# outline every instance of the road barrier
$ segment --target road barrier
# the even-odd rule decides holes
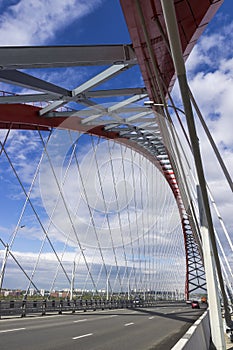
[[[188,330],[185,334],[175,345],[171,350],[205,350],[210,348],[210,342],[211,336],[209,320],[209,312],[208,310],[204,312],[204,313]]]
[[[51,313],[57,313],[61,314],[64,312],[70,312],[74,313],[77,311],[102,310],[107,309],[131,308],[142,307],[150,307],[155,306],[162,303],[154,300],[147,301],[141,300],[127,300],[123,299],[117,300],[91,299],[63,300],[65,299],[55,300],[46,300],[20,300],[0,301],[0,317],[13,316],[17,316],[26,317],[26,315],[36,314],[45,315]],[[167,303],[167,301],[163,303]]]

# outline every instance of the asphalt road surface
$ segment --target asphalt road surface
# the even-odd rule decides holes
[[[203,313],[204,309],[193,309],[188,305],[178,303],[176,304],[163,304],[156,307],[143,309],[144,308],[113,310],[108,310],[92,312],[81,312],[73,314],[53,315],[41,317],[11,318],[0,320],[0,346],[1,350],[66,350],[85,350],[128,350],[132,349],[136,350],[143,349],[169,350],[181,337],[196,319]]]

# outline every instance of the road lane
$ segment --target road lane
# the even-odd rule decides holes
[[[5,333],[17,331],[24,330],[27,328],[15,328],[17,329],[12,329],[0,330],[0,333]]]
[[[162,343],[162,349],[169,349],[166,344],[175,343],[187,329],[202,312],[202,310],[193,310],[185,305],[178,304],[174,305],[169,305],[147,309],[138,308],[138,309],[105,310],[105,312],[91,312],[62,315],[58,315],[54,317],[27,318],[14,320],[0,320],[0,331],[12,329],[23,328],[20,332],[0,333],[1,350],[7,350],[15,348],[18,350],[54,350],[77,349],[77,343],[79,350],[84,349],[101,350],[108,349],[127,350],[131,348],[138,349],[149,349],[155,346],[158,350]]]
[[[137,350],[142,349],[170,349],[191,324],[192,323],[191,319],[201,313],[199,310],[187,310],[183,310],[185,314],[180,313],[176,319],[174,314],[166,312],[161,313],[157,311],[154,319],[150,320],[149,321],[147,309],[142,318],[142,311],[135,315],[130,315],[130,319],[134,320],[134,325],[127,327],[118,326],[108,327],[107,332],[103,329],[99,330],[99,332],[95,332],[95,336],[93,337],[92,342],[88,340],[83,349],[101,350],[102,349],[119,349],[124,350],[133,349]]]

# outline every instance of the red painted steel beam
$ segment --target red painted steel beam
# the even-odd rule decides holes
[[[174,0],[179,30],[184,59],[186,60],[198,39],[224,0]],[[161,33],[163,32],[166,38],[166,29],[160,0],[138,0],[143,16],[153,53],[163,80],[165,83],[164,91],[171,91],[175,81],[175,71],[166,41]],[[142,24],[137,7],[137,0],[120,0],[122,8],[137,58],[148,93],[151,99],[154,99],[153,88],[153,81],[155,81],[155,76],[153,70],[149,71],[148,67],[151,63],[151,58],[147,46]],[[158,27],[162,27],[162,31]]]
[[[108,138],[113,139],[119,137],[118,133],[105,131],[103,126],[99,126],[91,127],[87,125],[82,125],[82,118],[78,117],[52,117],[40,116],[39,113],[40,107],[36,107],[28,104],[0,104],[0,129],[9,129],[36,130],[49,130],[52,128],[57,128],[73,130],[77,130],[82,132],[89,133]]]
[[[107,131],[104,130],[104,126],[94,126],[94,127],[82,124],[82,118],[78,117],[53,117],[39,116],[39,111],[41,108],[26,104],[0,104],[0,128],[9,129],[36,130],[49,130],[52,128],[57,128],[77,131],[91,134],[109,139],[119,140],[117,142],[123,143],[127,146],[133,149],[144,156],[153,163],[160,169],[163,174],[165,171],[159,161],[143,148],[135,142],[129,139],[118,136],[120,135],[117,132]]]

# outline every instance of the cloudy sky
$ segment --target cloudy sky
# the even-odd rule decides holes
[[[38,282],[41,287],[48,288],[47,280],[49,265],[55,271],[57,264],[54,259],[54,254],[48,240],[44,240],[44,232],[39,222],[35,218],[34,207],[38,211],[55,249],[63,260],[70,277],[74,257],[85,275],[85,264],[90,263],[93,275],[102,277],[101,264],[104,260],[110,275],[117,275],[110,267],[113,250],[104,253],[104,257],[90,249],[90,237],[94,237],[94,232],[88,231],[89,242],[85,241],[87,233],[75,215],[76,224],[81,230],[81,243],[86,245],[80,253],[80,245],[74,242],[74,234],[64,235],[64,231],[72,231],[72,227],[66,227],[64,218],[59,214],[64,204],[57,202],[53,222],[48,219],[48,214],[52,215],[52,209],[58,195],[55,184],[47,181],[51,176],[48,170],[49,157],[42,158],[42,176],[35,179],[35,184],[31,192],[30,188],[42,150],[40,135],[30,132],[20,132],[12,131],[9,136],[6,149],[23,183],[33,202],[33,209],[27,202],[24,211],[25,196],[6,157],[2,154],[0,171],[1,189],[1,239],[6,243],[11,241],[18,222],[19,227],[12,250],[27,271],[31,273],[37,262],[38,253],[41,249],[40,272],[43,276],[43,283]],[[1,18],[0,23],[0,45],[73,45],[129,43],[130,39],[118,0],[92,0],[85,2],[78,0],[59,0],[41,1],[25,0],[13,1],[0,1]],[[229,0],[225,0],[223,5],[195,47],[187,63],[190,86],[229,171],[233,176],[233,139],[232,135],[233,85],[233,43],[232,39],[233,19],[231,15],[233,6]],[[224,178],[202,130],[199,127],[199,136],[206,176],[209,184],[229,232],[233,232],[233,224],[231,220],[232,206],[232,194]],[[135,247],[140,253],[140,263],[127,251],[131,273],[135,267],[140,268],[142,279],[146,276],[145,271],[149,265],[140,247],[144,246],[144,253],[153,254],[149,247],[153,240],[152,233],[159,229],[161,234],[157,234],[156,251],[161,263],[154,262],[158,271],[162,264],[162,257],[167,246],[161,231],[165,219],[157,212],[162,221],[151,222],[151,206],[147,204],[147,224],[154,229],[138,240]],[[42,78],[47,78],[52,82],[70,89],[78,85],[100,69],[94,68],[79,67],[66,69],[54,69],[49,76],[46,70],[37,70],[34,74]],[[173,254],[177,254],[172,263],[182,266],[185,262],[181,257],[183,252],[178,243],[183,238],[178,232],[177,216],[167,190],[158,197],[172,207],[169,224],[173,224],[177,245],[173,241],[174,249]],[[85,194],[81,189],[81,181],[79,176],[75,189],[66,185],[70,205],[80,209],[81,217],[88,217],[85,206]],[[98,172],[93,164],[94,160],[84,156],[84,148],[88,141],[83,141],[79,155],[82,168],[88,174],[86,180],[90,185],[92,179],[90,174]],[[127,75],[127,85],[132,86],[143,86],[139,71],[136,69]],[[9,260],[6,286],[12,287],[15,282],[15,273],[20,270]],[[125,188],[124,178],[119,178],[118,188],[122,202],[117,204],[123,207],[131,202],[124,196]],[[87,194],[90,202],[100,213],[104,209],[92,193],[91,188],[87,186]],[[109,165],[103,155],[102,142],[98,148],[103,157],[100,165],[103,179],[110,170]],[[220,225],[216,222],[227,256],[231,259],[232,251],[221,230]],[[116,258],[120,269],[124,262],[124,250],[119,248]],[[68,174],[64,175],[67,183],[71,183],[76,168],[71,164]],[[135,184],[131,173],[131,184],[128,180],[128,197],[134,198],[132,188]],[[13,88],[0,82],[0,90],[17,92],[19,88]],[[111,212],[116,204],[112,193],[107,203]],[[117,154],[113,153],[116,168],[119,167],[119,149]],[[178,99],[178,89],[176,85],[173,93],[178,105],[182,108]],[[151,178],[147,172],[144,186],[148,189]],[[154,273],[159,281],[162,275],[150,266],[150,271]],[[73,190],[81,192],[80,197],[74,199],[71,195]],[[111,229],[115,229],[116,217],[111,216]],[[134,156],[135,174],[139,166],[139,160]],[[110,179],[104,191],[109,194],[108,188],[112,186],[113,179]],[[139,212],[144,198],[134,205]],[[27,286],[27,281],[22,278],[18,287]],[[163,230],[169,233],[173,232],[168,224]],[[110,224],[102,219],[101,228]],[[127,170],[131,166],[132,155],[128,156],[129,162]],[[45,144],[48,135],[41,133]],[[1,135],[2,143],[6,133],[2,130]],[[52,154],[53,161],[57,160],[58,154]],[[0,246],[0,256],[3,257],[3,246]],[[128,273],[121,269],[120,276]],[[100,194],[101,188],[97,186],[96,191]],[[158,209],[162,207],[157,198]],[[64,287],[67,283],[62,284],[60,277],[60,286]],[[95,265],[92,258],[96,253]],[[104,237],[102,244],[111,244],[106,242]],[[53,141],[60,137],[55,134]],[[104,156],[110,156],[108,151]],[[91,163],[93,168],[89,169]]]
[[[232,11],[230,1],[225,1],[220,10],[212,21],[204,34],[200,39],[198,44],[194,49],[187,63],[187,67],[190,85],[192,91],[194,95],[208,127],[232,178],[233,174],[233,140],[232,133],[233,129],[232,120],[232,113],[233,101],[232,97],[233,89],[233,76],[232,71],[233,60],[232,55],[233,49],[232,34],[232,28],[233,24],[231,15]],[[200,127],[200,123],[197,122],[199,133],[200,145],[203,157],[203,162],[207,180],[226,225],[229,233],[232,233],[233,225],[231,218],[233,196],[229,186],[225,179],[211,148],[208,141]],[[227,252],[232,254],[232,251],[228,250],[230,246],[225,246]]]

